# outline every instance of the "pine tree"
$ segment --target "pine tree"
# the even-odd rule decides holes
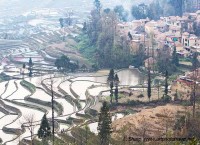
[[[49,125],[48,121],[46,117],[46,114],[44,114],[44,115],[41,122],[40,127],[38,131],[38,137],[41,139],[46,139],[46,138],[51,136],[51,129]]]
[[[115,91],[115,98],[117,104],[118,102],[118,86],[116,86]]]
[[[119,78],[117,74],[116,73],[114,78],[115,88],[115,94],[114,92],[115,96],[116,103],[118,103],[118,90]]]
[[[33,72],[32,74],[32,68],[30,68],[29,71],[29,77],[32,77]]]
[[[193,69],[194,70],[199,66],[198,55],[198,53],[196,51],[193,55],[192,59],[192,63]]]
[[[32,58],[30,56],[29,61],[29,63],[28,64],[30,69],[33,65]]]
[[[130,32],[128,32],[128,36],[131,41],[133,38]]]
[[[114,69],[111,69],[108,76],[107,81],[109,83],[110,87],[110,102],[112,103],[113,92],[114,80]]]
[[[24,64],[23,62],[22,70],[23,80],[24,78],[24,73],[26,66],[25,62]]]
[[[148,83],[147,94],[150,102],[151,94],[151,81],[150,70],[148,73]]]
[[[113,82],[114,81],[110,82],[110,103],[112,103],[113,93]]]
[[[88,143],[89,135],[90,129],[87,124],[85,127],[85,145],[89,144]]]
[[[107,81],[109,82],[114,81],[114,69],[111,69],[108,76]]]
[[[119,81],[119,78],[117,74],[116,73],[114,79],[115,85],[118,85]]]
[[[102,7],[101,4],[100,0],[95,0],[94,3],[94,5],[97,11],[100,13],[101,7]]]
[[[98,128],[98,134],[100,141],[100,145],[109,145],[111,136],[111,122],[112,124],[111,117],[109,111],[109,107],[107,102],[103,102],[103,106],[101,108],[99,117]]]
[[[26,64],[24,62],[22,67],[23,67],[24,70],[26,68]]]
[[[171,5],[175,11],[175,15],[177,15],[181,17],[182,17],[185,5],[184,4],[184,0],[169,0],[168,3],[171,4]]]
[[[33,75],[32,70],[33,65],[32,58],[30,56],[28,64],[29,68],[28,67],[29,71],[29,77],[32,77],[32,73]]]
[[[65,27],[64,26],[64,20],[65,19],[61,18],[59,20],[61,28]]]
[[[173,51],[172,58],[172,62],[175,66],[179,66],[179,59],[177,53],[176,48],[175,46]]]
[[[165,78],[165,91],[164,89],[165,95],[168,95],[168,71],[166,69]]]
[[[84,33],[87,29],[87,23],[85,22],[84,21],[82,30]]]

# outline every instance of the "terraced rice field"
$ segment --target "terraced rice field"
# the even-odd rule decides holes
[[[6,105],[11,106],[21,112],[15,112],[15,115],[11,115],[0,113],[0,119],[1,128],[5,126],[12,129],[17,130],[17,129],[22,130],[21,125],[26,122],[25,118],[29,115],[33,114],[36,127],[34,131],[36,135],[42,116],[47,112],[47,116],[50,120],[52,114],[51,107],[51,98],[52,100],[50,89],[50,79],[48,74],[47,74],[30,78],[26,76],[24,80],[30,83],[35,87],[35,91],[31,92],[25,87],[21,83],[24,79],[13,79],[0,83],[1,91],[0,89],[1,99]],[[63,77],[58,75],[51,80],[54,82],[53,87],[54,95],[54,99],[61,108],[62,112],[59,112],[59,110],[55,110],[55,119],[59,122],[59,127],[57,130],[58,132],[64,129],[70,129],[70,126],[74,126],[74,124],[63,123],[63,121],[67,121],[67,118],[71,116],[73,118],[88,120],[88,118],[80,117],[75,113],[83,114],[84,116],[86,110],[93,106],[97,103],[95,97],[99,96],[103,90],[108,92],[109,88],[106,84],[106,80],[105,77],[94,76],[96,75],[91,73],[90,75],[95,75],[92,77],[86,77],[69,76]],[[7,135],[7,133],[3,131],[0,131],[0,136],[7,136],[6,138],[2,138],[4,142],[15,140],[6,144],[11,144],[18,140],[17,132]],[[28,129],[24,129],[26,130],[20,135],[21,140],[22,139],[30,140],[30,133]],[[89,124],[90,130],[97,134],[97,123]],[[6,118],[9,118],[10,122],[4,123],[1,124]],[[81,107],[78,107],[74,100],[78,100]],[[13,112],[10,110],[4,106],[1,106],[6,110]],[[89,97],[92,101],[88,102],[86,101]],[[70,97],[73,100],[69,100]],[[45,103],[47,105],[42,105]],[[11,123],[8,125],[6,124]]]
[[[27,119],[34,115],[34,126],[35,124],[34,134],[36,135],[42,118],[45,113],[47,114],[47,118],[51,121],[52,110],[51,108],[52,94],[53,92],[55,121],[58,125],[56,129],[56,133],[60,132],[63,129],[70,132],[71,126],[81,125],[86,121],[90,121],[94,119],[92,115],[88,113],[89,110],[93,110],[96,104],[98,104],[98,97],[102,97],[100,95],[109,92],[109,88],[106,81],[109,70],[103,70],[92,73],[77,73],[65,75],[58,72],[54,66],[54,62],[56,58],[45,51],[46,45],[60,40],[61,31],[58,29],[54,31],[42,32],[39,36],[33,33],[32,37],[26,38],[25,41],[0,40],[0,53],[4,55],[1,59],[0,70],[1,75],[6,76],[7,80],[3,80],[0,84],[0,137],[6,145],[16,145],[19,140],[24,140],[22,141],[30,140],[30,132],[27,127],[23,130],[22,125],[27,123]],[[140,82],[139,77],[140,73],[135,70],[122,70],[118,72],[119,78],[121,80],[120,85],[125,86],[135,85]],[[33,69],[33,77],[28,77],[28,66],[27,66],[30,56],[34,64]],[[97,124],[95,123],[88,125],[93,132],[97,133]],[[23,62],[27,65],[24,71],[24,76],[21,72]],[[51,81],[53,82],[51,90]]]

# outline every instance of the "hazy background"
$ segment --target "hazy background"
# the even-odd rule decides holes
[[[92,8],[94,0],[0,0],[0,17],[11,16],[19,15],[37,8],[37,9],[44,8],[58,8],[62,9],[68,7],[73,9],[77,11],[78,9],[82,10],[85,8],[86,10],[90,10]],[[101,0],[101,4],[102,3],[104,8],[110,7],[109,8],[113,7],[117,5],[123,5],[128,11],[134,4],[136,5],[143,2],[146,4],[154,0]]]

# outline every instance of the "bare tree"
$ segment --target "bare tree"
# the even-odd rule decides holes
[[[21,139],[22,131],[20,129],[16,131],[17,138],[16,141],[18,144],[19,145],[21,145]],[[21,122],[20,125],[22,125]]]
[[[29,115],[24,116],[25,123],[23,123],[24,127],[28,129],[30,132],[31,137],[30,135],[31,138],[31,145],[35,145],[33,143],[34,131],[36,124],[33,122],[35,122],[34,117],[35,119],[34,114],[31,114]]]
[[[195,64],[192,78],[193,82],[192,89],[192,94],[191,95],[192,99],[193,113],[193,117],[195,117],[196,102],[197,85],[198,71],[196,64]]]
[[[52,137],[53,145],[54,145],[55,139],[55,126],[54,122],[55,124],[54,119],[54,91],[56,80],[54,79],[55,75],[54,73],[54,75],[50,75],[46,80],[47,80],[45,83],[50,90],[51,92],[51,101],[52,115]]]

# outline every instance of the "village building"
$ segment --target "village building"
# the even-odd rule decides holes
[[[193,91],[194,91],[194,84],[196,88],[195,91],[195,93],[198,97],[200,94],[200,68],[198,68],[198,69],[192,72],[186,72],[185,75],[180,77],[172,83],[171,87],[171,91],[173,95],[174,94],[178,92],[179,97],[183,99],[188,99],[186,100],[190,99],[191,96]]]
[[[145,45],[145,50],[150,49],[152,55],[153,52],[154,56],[153,57],[157,56],[157,50],[161,49],[166,45],[171,49],[169,53],[172,54],[174,47],[175,46],[177,50],[177,54],[181,57],[189,57],[193,52],[197,52],[200,53],[200,38],[195,35],[194,34],[194,29],[193,27],[195,22],[196,22],[200,23],[200,11],[195,12],[197,13],[184,13],[182,17],[177,16],[161,17],[160,16],[160,20],[156,21],[147,19],[135,20],[131,22],[124,22],[117,24],[116,29],[118,35],[119,33],[120,37],[122,37],[126,38],[129,42],[130,47],[130,51],[134,54],[138,52],[141,47]],[[129,35],[128,37],[128,33],[131,34],[132,37],[131,41]],[[196,5],[197,3],[193,4]]]
[[[182,34],[182,43],[184,47],[188,48],[192,46],[196,46],[197,44],[196,45],[198,38],[199,37],[197,37],[193,34],[188,34],[190,33],[186,32]]]

